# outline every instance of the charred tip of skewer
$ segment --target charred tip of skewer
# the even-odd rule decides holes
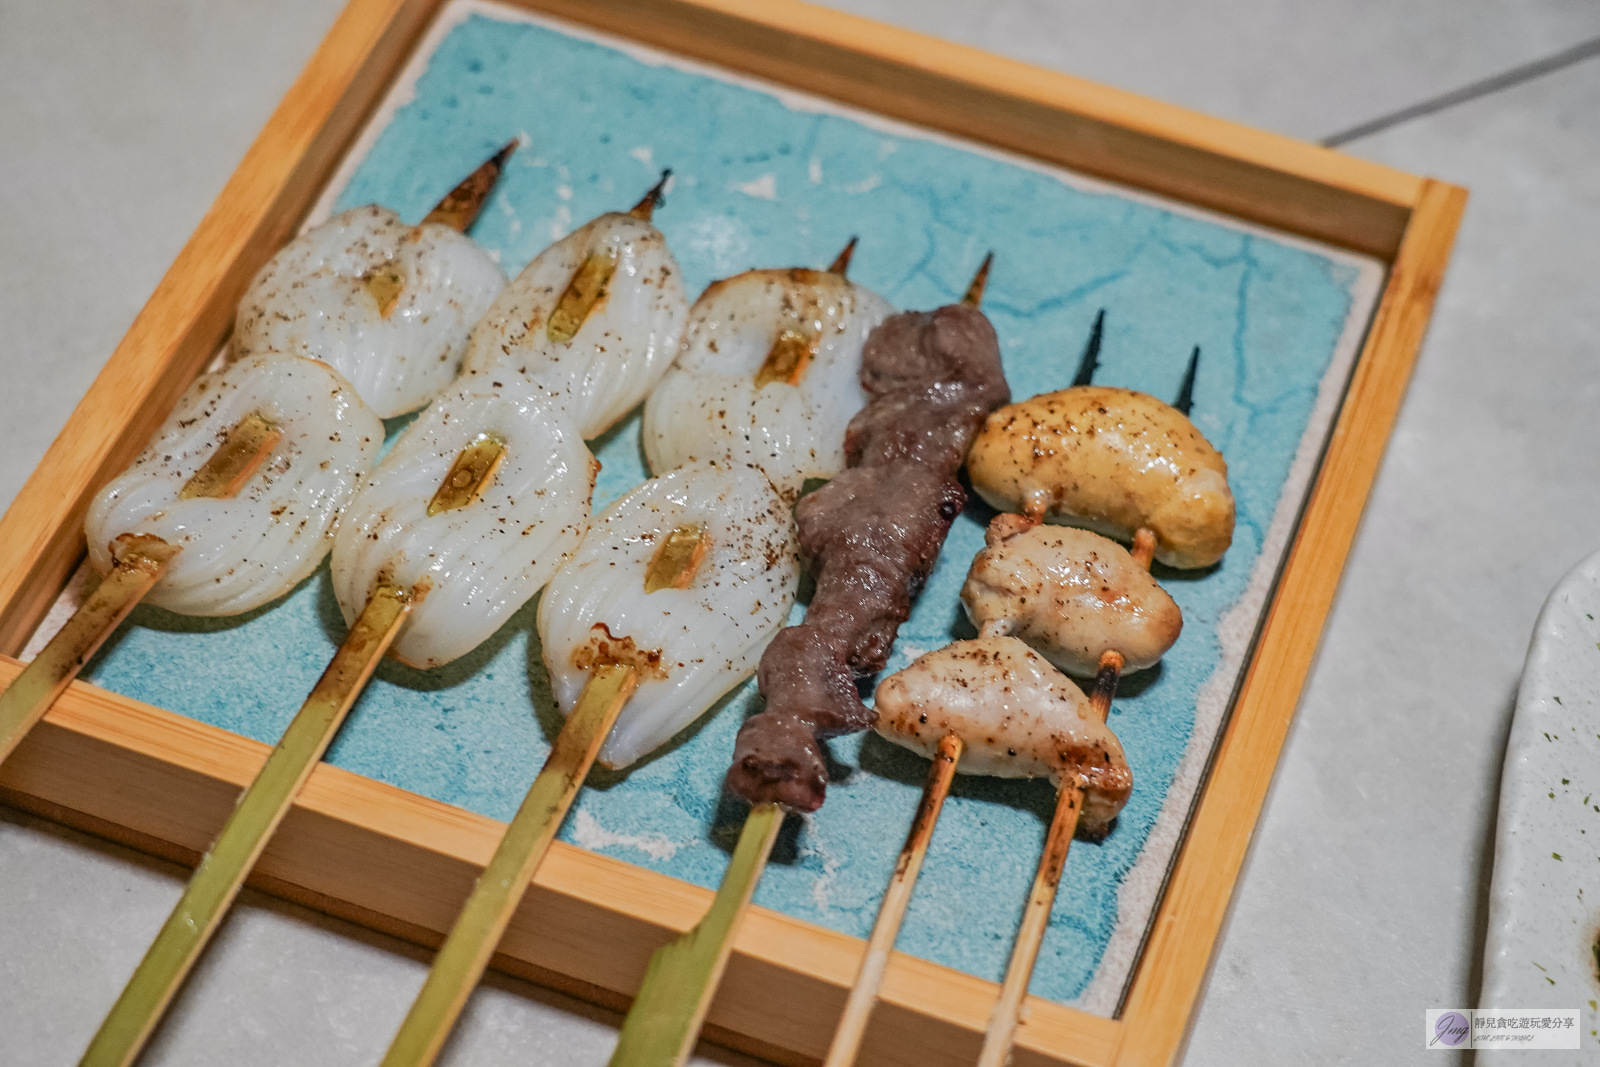
[[[1187,417],[1190,413],[1193,401],[1193,394],[1201,348],[1196,344],[1192,353],[1176,399],[1173,404],[1174,408]]]
[[[853,235],[829,267],[827,272],[846,277],[858,240],[858,236]]]
[[[976,307],[980,306],[994,257],[992,250],[985,257],[969,285],[961,303]]]
[[[645,221],[650,221],[654,211],[661,203],[663,199],[665,187],[671,176],[672,172],[670,168],[662,170],[660,179],[628,213],[632,217]]]
[[[444,197],[423,220],[423,224],[443,224],[464,234],[470,228],[499,181],[506,161],[521,144],[521,138],[514,138],[470,174]]]
[[[522,145],[522,137],[516,137],[506,143],[486,164],[492,164],[498,169],[502,170],[510,157]]]
[[[1115,651],[1106,651],[1100,659],[1093,689],[1090,698],[1091,707],[1102,721],[1106,720],[1117,689],[1125,660],[1121,654]]]
[[[1091,333],[1072,383],[1073,388],[1092,384],[1094,375],[1099,365],[1099,354],[1102,342],[1105,317],[1105,308],[1098,310]]]

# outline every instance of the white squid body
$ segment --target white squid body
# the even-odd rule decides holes
[[[681,351],[668,374],[646,405],[642,441],[653,472],[664,471],[695,459],[757,464],[791,501],[808,478],[830,478],[845,466],[844,435],[850,419],[868,400],[858,381],[862,351],[869,333],[895,310],[883,298],[837,274],[803,269],[755,270],[712,284],[691,309]],[[778,338],[787,330],[815,340],[815,353],[795,384],[779,379],[757,388],[756,378]]]
[[[763,650],[784,622],[796,595],[799,567],[788,508],[761,473],[744,465],[696,463],[652,479],[610,506],[595,522],[574,560],[549,584],[540,603],[538,626],[555,696],[564,714],[571,712],[595,662],[626,662],[639,668],[639,685],[601,749],[600,762],[610,768],[626,767],[671,738],[755,670]],[[658,547],[675,528],[702,523],[710,545],[689,587],[644,592],[644,581]]]
[[[484,382],[465,379],[437,400],[404,432],[352,503],[335,543],[332,568],[336,594],[347,624],[356,618],[381,579],[409,588],[425,577],[432,585],[391,647],[396,657],[424,669],[450,662],[483,642],[544,585],[574,551],[588,526],[591,493],[598,467],[569,418],[542,393],[518,378],[497,389]],[[429,504],[463,449],[485,433],[500,435],[505,451],[490,483],[466,506],[428,516]]]
[[[623,213],[607,213],[542,251],[499,296],[473,331],[463,371],[501,381],[520,373],[557,396],[576,422],[584,439],[596,439],[640,403],[665,373],[676,353],[688,308],[680,270],[661,233],[648,222]],[[606,288],[569,341],[553,340],[549,335],[549,318],[584,262],[593,254],[615,258],[615,267]]]
[[[109,542],[123,534],[151,534],[183,548],[145,600],[163,608],[189,615],[220,616],[243,613],[278,598],[314,571],[331,546],[339,517],[376,459],[384,437],[383,424],[342,377],[325,364],[300,358],[256,357],[201,377],[186,392],[139,458],[91,501],[85,525],[90,560],[102,574],[113,565]],[[181,490],[241,420],[256,413],[276,422],[284,435],[253,476],[233,498],[178,500]]]
[[[474,241],[444,225],[408,226],[388,208],[369,206],[347,211],[310,230],[285,246],[257,275],[240,303],[232,343],[236,359],[269,352],[323,359],[351,381],[363,399],[384,419],[420,408],[452,382],[460,370],[470,332],[507,282],[499,266]]]

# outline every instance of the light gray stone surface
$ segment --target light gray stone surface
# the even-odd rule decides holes
[[[1422,1009],[1470,1005],[1477,988],[1497,782],[1516,680],[1538,605],[1559,574],[1596,545],[1600,511],[1590,472],[1599,449],[1600,234],[1600,62],[1593,62],[1354,144],[1353,153],[1469,185],[1474,193],[1457,255],[1240,885],[1185,1061],[1190,1064],[1392,1063],[1419,1061]],[[27,0],[0,5],[0,365],[0,504],[14,495],[336,13],[337,0],[298,0],[266,6],[155,0],[135,6]],[[1600,4],[1575,0],[1422,0],[1405,6],[1345,0],[1312,5],[1280,0],[1090,2],[849,0],[851,10],[1297,136],[1319,137],[1600,34]],[[248,893],[147,1057],[146,1064],[347,1064],[375,1061],[425,972],[416,949]],[[179,892],[180,869],[16,813],[0,811],[0,1064],[72,1064]],[[613,1039],[614,1017],[514,982],[495,980],[477,996],[446,1060],[460,1064],[602,1064]]]
[[[1126,0],[1110,3],[1039,0],[834,0],[831,6],[1272,131],[1313,140],[1558,51],[1600,33],[1600,6],[1588,0],[1410,0],[1404,3],[1358,0],[1311,3],[1288,0]]]
[[[1501,764],[1521,667],[1538,610],[1556,580],[1600,543],[1600,495],[1593,490],[1600,447],[1600,183],[1600,61],[1589,62],[1374,137],[1352,148],[1370,159],[1464,183],[1473,194],[1435,317],[1352,555],[1241,883],[1190,1048],[1194,1064],[1288,1061],[1311,1034],[1328,1047],[1324,1063],[1395,1063],[1418,1044],[1424,1007],[1476,1007]]]

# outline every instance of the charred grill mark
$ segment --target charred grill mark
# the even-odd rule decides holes
[[[607,625],[602,622],[592,625],[588,642],[574,649],[571,659],[574,667],[588,673],[597,667],[616,665],[628,666],[637,670],[644,679],[664,679],[669,675],[663,664],[663,649],[640,650],[631,636],[617,637],[611,633]]]

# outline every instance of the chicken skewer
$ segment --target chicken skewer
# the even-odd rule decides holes
[[[728,785],[752,805],[714,900],[698,926],[654,954],[611,1059],[612,1067],[661,1067],[682,1064],[692,1050],[730,956],[735,937],[787,811],[814,810],[822,801],[827,775],[821,767],[820,738],[870,724],[855,689],[855,676],[878,670],[965,497],[954,476],[984,415],[1007,399],[995,333],[977,309],[989,263],[986,259],[963,305],[893,316],[872,333],[863,353],[860,383],[873,400],[850,421],[844,449],[851,466],[797,507],[801,550],[818,572],[817,589],[803,625],[782,630],[763,655],[759,676],[768,709],[742,726]]]
[[[612,505],[588,533],[577,555],[553,580],[540,604],[539,629],[553,690],[569,716],[548,758],[453,927],[384,1061],[385,1067],[423,1067],[434,1062],[572,804],[596,756],[608,767],[626,766],[674,734],[746,678],[792,606],[799,576],[788,506],[763,469],[724,456],[712,461],[696,460],[654,478]],[[856,242],[853,238],[829,269],[842,280]],[[779,326],[758,342],[763,351],[779,350],[783,343]],[[690,315],[692,324],[709,320],[702,297]]]
[[[162,537],[150,530],[139,534],[119,529],[103,539],[103,529],[89,531],[89,551],[93,564],[107,576],[66,624],[0,696],[0,762],[4,761],[30,728],[40,719],[119,624],[164,579],[185,543],[193,547],[194,537]],[[221,441],[169,503],[186,502],[173,513],[194,513],[196,500],[233,500],[279,447],[284,430],[277,422],[252,410],[219,434],[211,413],[202,417],[190,408],[204,408],[203,398],[177,405],[199,429],[185,436],[171,419],[156,436],[166,442],[162,454],[172,454],[173,439],[182,440],[190,449]],[[479,167],[443,199],[424,220],[464,233],[493,189],[515,141]],[[236,596],[231,609],[207,602],[206,592],[189,596],[190,613],[230,615],[275,598],[276,592],[244,607]],[[237,345],[231,364],[252,367],[261,361]],[[226,551],[226,538],[210,542],[210,552]],[[184,604],[170,602],[162,605],[185,612]],[[339,508],[321,509],[330,521]],[[191,610],[197,600],[203,604],[201,611]],[[338,506],[350,499],[347,491]]]
[[[475,647],[544,584],[574,550],[587,527],[596,463],[583,443],[567,399],[519,372],[503,382],[468,376],[460,387],[436,399],[395,445],[350,506],[334,547],[334,583],[351,628],[346,641],[225,825],[84,1056],[84,1067],[120,1067],[131,1062],[141,1049],[386,650],[423,667],[444,664]],[[603,353],[589,327],[621,331],[625,345],[646,333],[647,348],[657,330],[682,325],[681,298],[675,311],[668,303],[632,323],[618,323],[590,300],[574,323],[570,358],[581,358],[580,344]],[[657,278],[677,271],[663,242],[650,253]],[[644,227],[660,195],[655,189],[637,209]],[[445,609],[418,613],[428,594]]]
[[[1145,574],[1155,549],[1155,534],[1142,525],[1136,530],[1131,554],[1093,532],[1042,528],[1035,517],[997,516],[986,537],[988,547],[974,560],[962,601],[980,630],[979,641],[957,643],[972,646],[1018,633],[1060,669],[1096,680],[1085,711],[1104,724],[1122,671],[1153,666],[1176,639],[1183,621],[1175,603]],[[826,1067],[844,1067],[855,1060],[915,880],[966,738],[957,730],[941,735],[933,752],[919,729],[940,699],[936,691],[910,702],[898,675],[879,689],[880,733],[934,757],[923,797],[869,942],[868,951],[825,1062]],[[980,1063],[1002,1064],[1009,1055],[1020,1006],[1032,972],[1071,838],[1080,821],[1103,833],[1109,816],[1084,808],[1084,782],[1062,777],[1057,807]],[[995,481],[994,455],[1000,452],[1018,462],[1024,451],[1039,455],[1021,440],[997,451],[995,436],[1018,431],[1014,409],[1003,409],[992,417],[974,450],[973,465],[986,464],[985,481]],[[1105,322],[1103,310],[1097,318],[1072,389],[1051,396],[1059,398],[1091,385]],[[1194,350],[1174,410],[1185,417],[1191,404],[1199,349]],[[963,695],[979,689],[980,669],[956,670]],[[981,732],[989,744],[1013,725],[1008,720],[997,724],[981,717]],[[1113,435],[1101,436],[1096,425],[1097,446],[1125,450],[1130,442]],[[984,693],[997,705],[1005,705],[1002,694]],[[1039,398],[1016,407],[1039,406]],[[1159,403],[1145,396],[1143,407]]]
[[[1035,406],[1009,422],[1003,410],[990,425],[996,432],[980,442],[984,457],[974,471],[974,488],[987,499],[1011,502],[1011,491],[1020,490],[1030,523],[1049,516],[1114,535],[1133,526],[1132,560],[1147,570],[1153,557],[1170,566],[1192,568],[1214,565],[1231,545],[1236,510],[1222,457],[1188,420],[1199,357],[1198,345],[1192,354],[1175,405],[1168,407],[1142,393],[1085,386],[1053,395],[1065,403],[1038,397],[1017,407]],[[1001,989],[978,1060],[978,1067],[1004,1067],[1009,1062],[1021,1013],[1075,828],[1090,817],[1081,781],[1069,781],[1062,787]],[[1001,455],[1016,463],[1021,437],[1029,437],[1033,448],[1066,442],[1067,434],[1079,437],[1063,464],[1075,462],[1079,476],[1068,491],[1060,482],[1043,499],[1036,469],[1025,477],[1006,477]],[[1127,658],[1117,647],[1101,651],[1089,705],[1098,722],[1105,723]],[[1113,484],[1122,486],[1120,500],[1111,500]],[[1031,429],[1016,433],[1025,420]]]

